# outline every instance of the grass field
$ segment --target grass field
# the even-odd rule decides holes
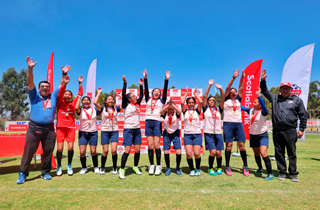
[[[16,184],[21,157],[14,157],[0,158],[4,163],[0,165],[0,209],[72,209],[81,209],[85,208],[96,209],[136,209],[141,208],[158,209],[162,208],[169,209],[254,209],[318,209],[320,204],[320,178],[319,174],[320,162],[320,149],[319,145],[320,135],[307,134],[305,142],[297,142],[298,167],[300,182],[295,183],[288,179],[281,181],[276,179],[271,181],[264,181],[265,174],[261,177],[257,177],[253,174],[257,168],[252,151],[247,142],[248,161],[250,173],[249,177],[243,177],[242,172],[242,162],[240,157],[231,157],[231,165],[233,174],[230,178],[224,174],[217,176],[211,176],[207,173],[208,153],[202,155],[201,177],[190,177],[185,156],[183,156],[181,164],[183,173],[180,177],[173,173],[169,176],[162,174],[158,176],[149,176],[147,172],[148,159],[147,155],[141,155],[140,168],[144,173],[140,176],[135,175],[131,168],[133,164],[133,155],[130,155],[127,163],[126,178],[122,181],[117,176],[110,173],[111,167],[107,167],[107,173],[103,175],[93,173],[92,162],[91,158],[87,158],[87,163],[90,169],[86,175],[78,175],[81,167],[78,155],[79,151],[78,146],[75,147],[75,156],[73,161],[74,175],[70,177],[66,174],[67,159],[65,150],[62,162],[63,168],[63,175],[59,177],[55,175],[55,170],[51,172],[52,180],[48,181],[40,179],[40,164],[37,164],[37,171],[33,171],[33,165],[30,166],[30,174],[25,184],[21,185]],[[268,154],[273,157],[274,151],[271,136]],[[276,162],[272,161],[273,173],[277,176]],[[175,155],[171,155],[171,166],[175,168]],[[111,166],[111,158],[110,153],[106,165]],[[99,157],[101,154],[101,147],[98,146]],[[121,155],[119,155],[118,165],[120,165]],[[161,165],[165,165],[163,156]]]

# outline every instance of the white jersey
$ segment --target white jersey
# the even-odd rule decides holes
[[[211,107],[205,106],[204,108],[203,106],[203,111],[205,126],[204,133],[213,134],[222,134],[222,130],[221,127],[222,123],[221,118],[221,113],[222,111],[220,107]]]
[[[263,116],[261,112],[261,110],[257,110],[251,109],[250,112],[250,124],[251,122],[249,133],[253,135],[258,135],[266,132],[267,130],[267,126],[266,119],[267,121],[267,116]],[[252,121],[253,119],[253,123]]]
[[[140,109],[138,104],[134,105],[130,103],[129,102],[127,106],[124,110],[124,128],[127,129],[135,129],[140,128]]]
[[[184,134],[198,134],[202,133],[201,130],[201,126],[200,117],[199,119],[200,113],[197,109],[191,110],[186,109],[186,110],[184,113]]]
[[[161,121],[161,116],[160,112],[162,109],[164,105],[164,103],[162,103],[162,99],[153,100],[151,97],[147,102],[146,111],[146,120],[152,120]],[[153,107],[153,111],[152,109]]]
[[[101,115],[102,119],[101,124],[101,131],[118,131],[117,116],[120,111],[120,107],[118,106],[114,107],[114,109],[111,107],[101,107]],[[109,116],[112,115],[112,118]]]
[[[238,94],[235,100],[230,99],[229,96],[225,98],[224,107],[224,122],[235,122],[242,123],[241,110],[241,96],[240,98]]]
[[[166,110],[165,115],[161,116],[164,118],[164,127],[166,131],[170,134],[174,133],[175,131],[179,129],[179,119],[180,117],[176,112],[171,116],[170,117]]]
[[[96,120],[96,116],[100,114],[99,113],[97,109],[91,107],[87,109],[83,108],[80,109],[80,115],[79,113],[80,123],[80,131],[87,132],[93,132],[97,131]]]

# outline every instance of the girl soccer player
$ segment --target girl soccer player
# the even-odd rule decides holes
[[[199,102],[199,106],[195,109],[196,100],[194,97],[190,97],[186,100],[187,95],[188,91],[188,87],[186,87],[186,92],[181,101],[181,109],[184,116],[184,143],[186,150],[187,156],[187,160],[190,170],[190,176],[200,176],[200,169],[201,159],[200,154],[203,138],[202,140],[201,123],[199,117],[201,112],[202,104],[201,98],[197,94],[197,87],[194,91],[194,95]],[[196,165],[196,169],[194,169],[192,155],[194,148],[194,153]],[[187,101],[188,108],[185,107],[185,101]]]
[[[164,106],[160,113],[161,113],[162,118],[164,118],[164,129],[165,127],[163,134],[163,144],[165,160],[167,168],[165,174],[166,176],[170,175],[171,171],[170,164],[170,150],[171,142],[173,143],[176,154],[176,171],[177,175],[181,175],[180,163],[181,161],[181,145],[180,136],[179,123],[179,119],[181,115],[181,111],[179,109],[172,100],[172,98],[170,98],[170,99],[166,106]]]
[[[221,99],[219,107],[216,107],[216,98],[212,96],[208,97],[209,92],[211,87],[214,83],[214,79],[210,79],[206,90],[203,99],[203,112],[205,124],[204,135],[205,136],[206,150],[209,150],[210,152],[208,159],[209,167],[208,171],[210,175],[222,175],[222,157],[221,152],[224,148],[222,136],[221,121],[221,114],[223,110],[224,106],[224,93],[221,85],[215,84],[216,88],[220,90],[220,95]],[[213,165],[215,157],[217,157],[217,173],[213,170]]]
[[[143,72],[145,88],[145,98],[147,105],[146,112],[146,116],[145,133],[147,137],[148,147],[148,153],[150,165],[149,168],[149,175],[153,175],[155,172],[155,175],[160,175],[162,170],[161,161],[160,138],[162,134],[162,129],[161,116],[160,112],[166,102],[167,95],[168,81],[171,75],[170,71],[166,71],[165,76],[165,82],[164,86],[163,95],[161,99],[161,92],[159,88],[153,89],[151,98],[149,97],[149,93],[147,76],[147,72],[146,68]],[[154,148],[156,153],[157,165],[155,170],[154,161]]]
[[[119,135],[118,132],[117,117],[118,113],[123,109],[119,106],[114,106],[114,99],[112,95],[107,95],[105,98],[105,106],[101,106],[98,102],[100,96],[102,92],[102,88],[98,88],[97,92],[97,96],[95,97],[94,104],[97,109],[101,114],[102,118],[101,127],[101,143],[103,151],[103,153],[101,157],[101,164],[100,173],[101,175],[105,174],[105,165],[107,158],[109,148],[109,144],[111,141],[111,148],[113,167],[112,174],[116,175],[117,173],[117,158],[118,158],[117,154],[118,138]]]
[[[122,145],[125,146],[125,151],[122,156],[121,163],[121,167],[119,171],[119,179],[125,179],[125,170],[124,170],[126,163],[128,157],[130,153],[131,147],[133,144],[135,149],[134,164],[133,170],[137,175],[141,175],[138,165],[140,157],[140,148],[142,143],[140,125],[140,110],[139,106],[143,98],[143,80],[141,77],[139,81],[140,89],[140,95],[138,99],[133,93],[126,94],[127,82],[124,74],[122,77],[123,81],[122,98],[122,107],[124,111],[124,124],[123,137],[123,141]]]

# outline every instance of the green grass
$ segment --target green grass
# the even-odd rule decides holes
[[[140,176],[135,175],[131,168],[133,164],[133,155],[130,155],[127,164],[126,177],[123,181],[116,176],[111,174],[111,157],[109,153],[107,164],[107,171],[105,175],[93,174],[91,158],[87,158],[87,163],[90,169],[86,175],[79,175],[80,168],[79,151],[77,144],[75,148],[75,155],[73,162],[75,174],[70,177],[66,174],[67,156],[66,147],[62,162],[64,174],[60,177],[55,176],[55,169],[51,174],[54,178],[50,181],[40,180],[40,164],[37,165],[37,171],[33,171],[33,165],[30,166],[30,174],[25,184],[21,185],[16,184],[21,157],[14,157],[0,158],[5,163],[0,165],[0,209],[17,209],[21,208],[30,209],[55,209],[59,208],[72,209],[92,208],[90,209],[128,209],[147,208],[158,209],[162,208],[169,209],[206,209],[210,208],[219,209],[296,209],[318,209],[320,204],[319,165],[320,161],[319,152],[319,143],[320,135],[306,135],[306,142],[297,142],[298,167],[300,182],[295,183],[288,179],[281,181],[276,179],[268,182],[263,180],[264,174],[260,177],[255,177],[254,173],[256,169],[253,153],[248,143],[246,144],[248,156],[248,161],[250,173],[249,177],[243,177],[242,172],[242,162],[240,157],[231,157],[231,165],[233,172],[232,178],[224,174],[217,176],[211,176],[207,173],[208,153],[202,155],[201,177],[189,177],[187,163],[183,154],[181,165],[183,172],[180,177],[173,173],[169,176],[162,175],[158,176],[149,176],[147,172],[148,159],[147,155],[141,155],[140,167],[144,173]],[[268,154],[273,157],[274,151],[271,136]],[[171,155],[171,167],[175,168],[175,155]],[[277,176],[276,162],[272,161],[274,173]],[[102,153],[101,146],[98,146],[98,153]],[[162,155],[162,166],[166,165]],[[118,165],[120,165],[121,155],[119,155]],[[233,150],[236,151],[236,143]]]

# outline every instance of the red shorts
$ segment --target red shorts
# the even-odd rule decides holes
[[[75,130],[76,130],[75,128],[59,127],[57,128],[56,129],[56,135],[57,143],[63,143],[66,138],[67,143],[68,142],[74,142],[75,140]]]

